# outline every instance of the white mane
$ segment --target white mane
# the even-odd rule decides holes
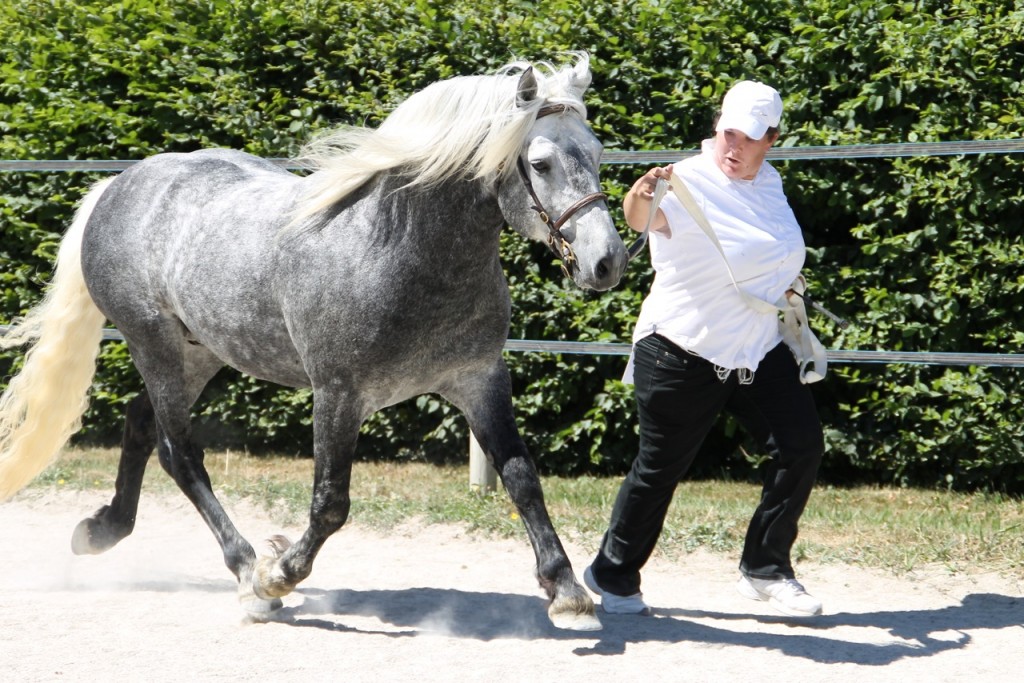
[[[586,119],[586,109],[581,96],[590,83],[589,56],[584,53],[575,53],[572,65],[557,68],[546,62],[512,62],[493,75],[457,77],[432,84],[401,102],[377,129],[344,126],[316,139],[304,149],[299,159],[315,172],[305,179],[306,191],[296,207],[293,224],[331,206],[381,172],[399,168],[411,178],[410,185],[431,185],[452,177],[479,178],[494,177],[515,167],[515,159],[543,104],[564,104]],[[536,97],[518,92],[520,77],[531,66],[537,83]]]

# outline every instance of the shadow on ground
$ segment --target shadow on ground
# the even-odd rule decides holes
[[[660,608],[650,617],[607,615],[598,610],[605,629],[597,632],[577,632],[555,629],[546,618],[546,602],[538,597],[497,593],[482,593],[436,588],[413,588],[398,590],[299,590],[305,601],[300,605],[282,609],[274,620],[297,626],[347,632],[368,630],[345,624],[345,617],[371,617],[400,630],[381,629],[369,631],[399,638],[433,634],[486,641],[497,639],[556,639],[582,643],[573,652],[580,656],[622,655],[631,643],[652,642],[674,643],[689,642],[712,646],[729,646],[770,650],[816,662],[885,665],[905,658],[923,658],[968,646],[975,630],[1014,628],[1024,630],[1024,598],[988,593],[966,595],[961,603],[937,609],[830,614],[810,620],[749,614]],[[849,635],[871,633],[869,641],[850,639]]]

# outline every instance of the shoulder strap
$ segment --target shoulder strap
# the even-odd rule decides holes
[[[827,352],[809,327],[803,297],[806,285],[803,275],[798,275],[791,287],[798,295],[795,301],[788,300],[784,293],[777,304],[771,304],[747,293],[740,289],[719,240],[712,227],[683,180],[677,174],[671,174],[669,183],[674,194],[688,211],[719,252],[735,288],[747,305],[761,313],[776,313],[781,310],[784,314],[779,326],[785,342],[793,352],[798,362],[801,382],[812,383],[823,379],[827,370]],[[652,215],[658,208],[656,203],[652,208]],[[660,179],[658,184],[666,182]]]
[[[715,246],[721,257],[732,282],[738,293],[751,308],[763,313],[776,312],[780,310],[785,310],[786,306],[781,306],[769,303],[751,295],[739,288],[733,272],[720,242],[717,236],[702,210],[697,204],[685,183],[677,174],[671,174],[669,183],[674,194],[688,211],[702,230]]]

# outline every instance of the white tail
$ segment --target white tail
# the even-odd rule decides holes
[[[0,348],[11,348],[36,340],[26,355],[22,369],[10,382],[0,398],[0,501],[8,499],[29,483],[50,464],[70,437],[81,427],[81,417],[88,405],[88,393],[95,371],[105,317],[93,303],[86,287],[81,266],[81,247],[85,224],[111,178],[97,184],[85,197],[59,249],[55,274],[43,300],[14,325],[6,335],[0,337]]]

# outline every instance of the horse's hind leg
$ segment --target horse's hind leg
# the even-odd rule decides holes
[[[255,612],[266,612],[279,607],[281,603],[262,600],[252,595],[250,585],[256,557],[253,548],[238,531],[213,493],[210,478],[205,468],[203,450],[192,441],[191,408],[207,383],[224,364],[203,346],[189,344],[183,336],[180,323],[172,319],[152,321],[147,325],[130,329],[121,328],[128,340],[133,361],[143,378],[156,421],[156,439],[161,464],[200,513],[220,545],[226,566],[239,580],[241,601],[246,609]]]
[[[601,628],[592,600],[576,579],[570,562],[547,512],[539,476],[515,424],[508,371],[501,361],[488,375],[467,383],[445,394],[466,416],[471,430],[500,477],[504,486],[522,518],[536,555],[537,578],[551,600],[548,612],[553,624],[558,627],[575,630],[595,630]]]
[[[72,536],[72,549],[75,554],[96,554],[104,552],[133,532],[143,478],[147,463],[155,447],[157,439],[153,408],[147,393],[143,391],[128,404],[114,497],[110,503],[79,523]]]

